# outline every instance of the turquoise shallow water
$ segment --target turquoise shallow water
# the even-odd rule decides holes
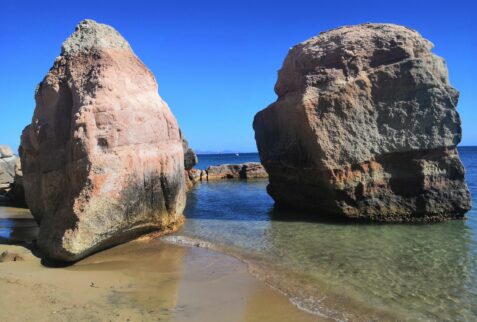
[[[453,221],[429,225],[362,225],[309,221],[306,213],[283,209],[274,209],[273,201],[266,192],[267,181],[222,181],[198,184],[189,193],[186,211],[187,221],[176,235],[209,241],[219,249],[240,257],[250,263],[254,272],[272,285],[285,292],[296,303],[304,308],[341,320],[477,321],[477,147],[458,149],[467,171],[466,178],[473,197],[474,205],[466,221]],[[34,239],[38,227],[25,209],[0,207],[0,242],[11,243]],[[258,161],[258,154],[241,154],[237,155],[200,155],[200,168],[214,164]]]
[[[474,207],[468,214],[469,219],[429,225],[397,225],[349,224],[309,221],[306,213],[274,208],[273,201],[266,192],[267,181],[225,181],[200,184],[190,191],[186,212],[187,222],[177,234],[211,242],[221,248],[235,253],[259,267],[258,271],[268,282],[284,291],[303,307],[340,319],[360,317],[376,317],[380,319],[469,321],[477,320],[477,211],[475,204],[477,197],[477,148],[459,148],[461,158],[467,170],[467,180],[473,196]],[[221,163],[216,156],[212,159],[202,155],[202,164]],[[246,161],[254,161],[250,155]]]

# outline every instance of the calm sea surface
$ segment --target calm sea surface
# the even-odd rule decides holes
[[[266,193],[267,180],[248,181],[222,181],[198,184],[188,193],[188,203],[185,212],[187,220],[183,228],[176,233],[176,237],[210,242],[218,249],[242,258],[250,264],[251,271],[285,293],[298,305],[311,311],[341,320],[366,320],[477,321],[477,147],[458,148],[467,172],[466,178],[473,197],[474,205],[466,221],[453,221],[429,225],[406,225],[340,224],[310,220],[310,214],[291,210],[275,209],[272,200]],[[34,239],[38,228],[27,211],[17,208],[0,208],[0,242],[7,243]],[[210,165],[228,163],[239,163],[258,160],[258,154],[199,155],[200,161],[198,167],[203,169]]]
[[[289,210],[275,209],[273,201],[266,192],[267,181],[224,181],[199,184],[189,192],[186,212],[187,222],[176,235],[207,241],[248,261],[255,269],[256,273],[273,285],[285,292],[301,307],[339,319],[352,319],[357,316],[390,319],[425,320],[477,321],[477,147],[463,147],[458,149],[467,172],[466,178],[473,197],[474,205],[466,221],[453,221],[429,225],[396,224],[392,225],[362,224],[340,224],[306,220],[308,214]],[[258,154],[200,155],[199,169],[214,164],[259,161]]]
[[[260,162],[259,157],[257,153],[240,153],[236,154],[198,154],[199,162],[195,167],[199,169],[205,169],[209,166],[213,165],[228,164],[235,164],[249,162]]]

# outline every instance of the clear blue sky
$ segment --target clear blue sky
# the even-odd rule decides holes
[[[277,74],[289,47],[323,31],[340,26],[368,22],[388,22],[406,25],[417,30],[436,45],[434,52],[445,58],[448,64],[451,82],[461,93],[458,109],[463,120],[463,145],[477,145],[477,111],[474,107],[477,100],[477,5],[472,1],[350,1],[226,1],[132,1],[67,1],[42,1],[0,0],[0,142],[17,148],[22,128],[30,122],[34,107],[33,91],[52,65],[55,58],[60,52],[61,43],[72,33],[76,24],[83,19],[90,18],[113,26],[128,40],[135,52],[156,76],[159,84],[159,93],[169,104],[194,149],[218,151],[223,150],[256,151],[252,123],[254,114],[276,99],[273,89]]]

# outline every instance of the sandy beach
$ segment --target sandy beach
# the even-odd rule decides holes
[[[320,318],[299,310],[283,295],[257,279],[248,272],[247,265],[235,258],[202,248],[171,245],[156,239],[143,238],[93,255],[69,267],[47,267],[41,263],[41,258],[34,255],[30,249],[32,244],[16,245],[9,244],[31,233],[31,229],[20,229],[15,232],[16,240],[4,241],[0,246],[0,253],[18,254],[16,261],[6,260],[0,264],[0,286],[2,293],[0,304],[0,320],[5,321],[195,321],[316,321]],[[23,227],[28,218],[27,210],[3,207],[0,212],[3,220],[8,215],[10,219],[23,220]]]

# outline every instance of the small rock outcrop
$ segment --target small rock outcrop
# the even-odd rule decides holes
[[[14,180],[15,172],[15,164],[17,160],[17,156],[15,156],[12,150],[6,145],[0,145],[0,195],[5,195],[10,189],[10,187]]]
[[[200,181],[200,177],[197,177],[196,172],[193,168],[198,162],[198,158],[196,154],[193,149],[189,147],[189,144],[185,137],[182,137],[182,144],[184,155],[184,165],[186,181],[188,188],[192,187],[194,183],[198,182],[199,179]]]
[[[198,162],[198,158],[196,154],[193,149],[189,147],[189,145],[188,141],[184,138],[183,137],[182,142],[184,154],[184,167],[186,171],[191,170]]]
[[[7,250],[7,251],[2,252],[0,255],[0,263],[9,262],[25,261],[24,260],[24,258],[19,254]]]
[[[50,258],[66,261],[76,261],[94,252],[129,240],[141,234],[155,230],[171,230],[183,221],[183,211],[185,204],[184,156],[180,131],[176,120],[167,105],[158,94],[158,86],[152,73],[133,52],[126,40],[112,27],[89,20],[84,20],[78,24],[74,33],[63,43],[61,53],[46,76],[37,88],[35,95],[36,105],[31,124],[24,129],[21,139],[20,153],[26,201],[40,228],[37,242],[41,250]]]
[[[207,180],[230,179],[236,179],[240,178],[240,173],[242,169],[242,165],[240,164],[221,164],[223,165],[219,165],[209,166],[205,171],[207,176]]]
[[[266,179],[268,178],[268,174],[263,166],[260,162],[248,162],[242,164],[242,168],[240,173],[240,177],[244,179]]]
[[[204,172],[201,176],[205,180],[235,179],[263,179],[268,178],[268,175],[264,168],[260,163],[256,162],[249,162],[241,164],[226,164],[213,166],[209,166]]]
[[[431,52],[433,44],[411,29],[393,24],[363,24],[343,27],[323,33],[291,48],[279,73],[275,89],[278,96],[277,101],[255,115],[253,126],[261,160],[270,175],[269,193],[277,203],[315,210],[317,215],[388,222],[428,222],[463,217],[471,205],[469,192],[464,179],[464,169],[455,147],[461,141],[461,123],[456,108],[459,94],[449,83],[445,61]]]
[[[9,201],[16,206],[22,207],[26,207],[25,196],[23,184],[23,175],[21,167],[21,162],[20,158],[17,158],[15,163],[13,183],[10,184],[10,188],[6,195]]]
[[[7,189],[13,181],[14,175],[14,171],[15,163],[17,158],[9,147],[5,145],[0,145],[0,189]]]

